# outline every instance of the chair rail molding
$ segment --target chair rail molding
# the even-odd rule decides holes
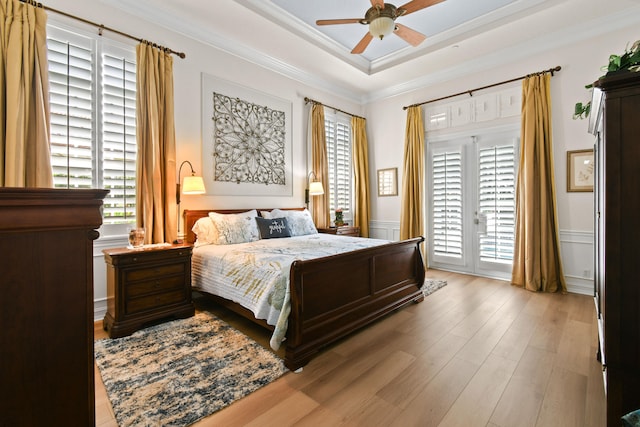
[[[592,231],[568,230],[560,230],[559,235],[565,280],[567,285],[567,290],[572,293],[587,295],[593,295],[593,289],[594,236]],[[399,221],[387,221],[371,220],[369,224],[370,237],[375,238],[389,240],[399,240],[400,232],[400,225]],[[424,236],[427,238],[426,244],[428,245],[428,236]]]

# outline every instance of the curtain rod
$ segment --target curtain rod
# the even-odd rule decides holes
[[[353,117],[364,119],[366,120],[366,118],[353,114],[347,112],[338,108],[327,105],[315,100],[314,100],[307,97],[304,98],[305,104],[312,102],[311,103],[322,105],[329,108],[340,112]]]
[[[557,66],[553,68],[535,73],[508,80],[477,88],[454,94],[431,100],[418,103],[403,107],[403,110],[413,107],[420,106],[425,104],[434,102],[454,97],[465,94],[470,94],[468,95],[473,96],[473,92],[509,83],[524,79],[530,76],[544,74],[549,73],[553,76],[555,71],[556,72],[561,70],[561,66]]]
[[[131,35],[114,29],[101,24],[96,23],[70,14],[44,5],[33,0],[21,0],[19,1],[37,7],[43,8],[44,10],[53,12],[82,22],[99,28],[98,34],[102,36],[103,29],[137,41],[143,43],[148,43],[157,48],[167,53],[174,54],[184,59],[186,57],[185,53],[175,51],[167,47],[161,46],[143,39]]]

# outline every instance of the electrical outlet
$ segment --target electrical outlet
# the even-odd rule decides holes
[[[583,271],[583,277],[586,278],[591,278],[591,271],[588,269]]]

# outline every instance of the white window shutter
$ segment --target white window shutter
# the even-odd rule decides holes
[[[47,41],[50,84],[51,133],[51,155],[55,188],[102,188],[111,190],[104,200],[103,211],[103,224],[129,223],[135,221],[136,150],[136,79],[135,48],[119,48],[104,41],[58,28],[48,28],[49,35]]]
[[[60,188],[94,188],[93,174],[94,158],[93,144],[95,129],[94,95],[93,91],[95,68],[91,49],[52,39],[48,39],[49,76],[50,80],[51,140],[51,157],[54,179],[54,186]]]
[[[127,219],[135,218],[136,186],[136,155],[137,151],[136,134],[136,69],[135,64],[123,58],[104,54],[103,58],[102,77],[102,113],[103,117],[102,140],[103,188],[111,190],[109,194],[105,199],[104,221],[116,222]]]
[[[351,218],[352,184],[351,133],[351,127],[349,121],[345,120],[340,120],[333,116],[325,117],[325,128],[329,175],[330,210],[333,211],[337,208],[342,208],[344,217]]]
[[[487,217],[487,233],[480,237],[480,259],[501,262],[512,262],[514,247],[515,208],[515,149],[513,145],[485,147],[479,150],[479,192],[478,196],[479,206],[479,211]]]
[[[449,257],[461,258],[463,254],[462,227],[463,215],[462,208],[463,204],[462,171],[462,153],[459,149],[434,154],[432,162],[433,208],[433,240],[434,254]]]

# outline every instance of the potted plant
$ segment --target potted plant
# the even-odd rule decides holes
[[[340,226],[344,225],[343,214],[343,212],[341,208],[337,208],[336,210],[335,208],[335,218],[334,223],[336,227],[340,227]]]
[[[634,44],[621,55],[610,54],[608,65],[602,68],[607,71],[606,72],[605,76],[621,71],[627,71],[636,72],[640,71],[640,40],[637,40]],[[587,118],[589,116],[591,105],[591,100],[586,103],[579,102],[575,104],[573,119],[579,119]],[[593,89],[593,83],[585,86],[586,89]]]

